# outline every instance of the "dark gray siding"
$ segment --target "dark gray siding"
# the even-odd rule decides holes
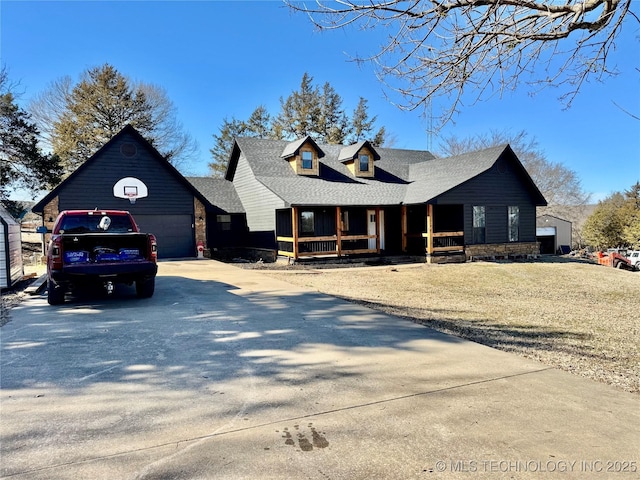
[[[159,258],[169,258],[195,256],[195,238],[193,228],[194,206],[194,192],[180,180],[180,176],[159,156],[136,136],[126,133],[117,137],[79,169],[68,179],[58,193],[58,210],[81,209],[108,209],[127,210],[131,212],[143,232],[152,233],[158,238]],[[113,188],[117,181],[126,177],[136,177],[147,186],[149,196],[137,200],[135,204],[131,204],[129,200],[114,197]],[[130,148],[123,150],[130,155],[122,154],[121,145],[126,145]]]
[[[142,145],[138,145],[133,136],[123,135],[89,164],[72,177],[59,193],[59,209],[119,209],[128,210],[134,215],[156,214],[161,213],[171,215],[194,215],[193,194],[186,186],[182,184],[170,170],[162,165],[149,149]],[[134,177],[140,179],[148,187],[148,197],[137,201],[134,206],[127,200],[113,197],[113,185],[123,177]],[[137,144],[137,152],[133,157],[127,157],[122,154],[120,148],[123,143],[133,143]]]
[[[503,163],[500,171],[496,166],[473,179],[438,197],[437,204],[464,204],[464,218],[465,244],[473,244],[473,233],[472,214],[473,206],[484,206],[486,210],[486,243],[503,243],[508,242],[508,225],[507,212],[508,206],[518,206],[520,211],[520,221],[519,242],[532,242],[536,240],[536,207],[532,200],[527,185],[518,173],[511,168],[505,168]]]

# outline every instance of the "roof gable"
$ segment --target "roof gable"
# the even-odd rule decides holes
[[[369,141],[363,141],[347,146],[341,149],[337,159],[342,163],[350,161],[355,160],[362,149],[367,148],[371,152],[373,156],[373,160],[376,161],[380,159],[380,155],[376,151],[370,143]]]
[[[546,205],[546,201],[508,143],[451,157],[437,159],[427,162],[410,166],[410,178],[412,183],[407,192],[406,203],[425,203],[437,197],[453,190],[489,171],[494,167],[499,171],[506,171],[509,167],[515,172],[530,193],[533,202],[538,206]]]
[[[322,158],[324,155],[324,153],[310,136],[307,136],[303,138],[293,142],[288,143],[285,147],[281,155],[282,158],[286,159],[291,157],[297,155],[302,147],[306,144],[310,144],[312,148],[317,152],[318,158]]]
[[[196,189],[185,178],[173,165],[164,158],[150,142],[146,139],[131,125],[127,125],[66,178],[43,198],[32,207],[32,211],[39,213],[43,212],[44,207],[71,183],[89,169],[94,167],[95,163],[106,153],[112,149],[123,140],[130,136],[132,142],[139,148],[145,149],[153,160],[181,185],[206,205],[209,204],[208,200]]]

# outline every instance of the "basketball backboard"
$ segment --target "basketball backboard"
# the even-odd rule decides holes
[[[134,177],[126,177],[119,180],[116,183],[113,188],[113,193],[115,197],[129,200],[131,204],[135,204],[137,199],[147,197],[148,195],[148,190],[146,185],[140,180]]]

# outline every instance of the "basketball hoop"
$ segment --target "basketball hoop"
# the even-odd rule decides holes
[[[136,203],[136,198],[137,200],[138,196],[137,192],[132,193],[128,192],[125,192],[124,195],[129,201],[132,205]]]
[[[127,177],[119,180],[113,187],[113,195],[118,198],[128,199],[131,205],[135,204],[138,198],[143,198],[148,196],[148,190],[146,185],[138,179],[133,177]]]

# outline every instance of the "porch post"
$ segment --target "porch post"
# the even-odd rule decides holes
[[[293,252],[294,260],[298,260],[298,208],[294,206],[292,208],[292,222]]]
[[[380,254],[381,248],[380,233],[381,229],[380,220],[380,208],[376,206],[375,210],[376,222],[376,248],[377,254]]]
[[[336,206],[336,249],[338,257],[342,256],[341,255],[341,234],[342,230],[341,213],[341,208],[338,206]]]
[[[402,251],[407,253],[407,206],[402,204],[401,209],[401,230],[402,236],[401,240],[402,244]]]
[[[433,205],[428,203],[427,208],[427,242],[426,251],[427,255],[431,255],[433,252]]]

